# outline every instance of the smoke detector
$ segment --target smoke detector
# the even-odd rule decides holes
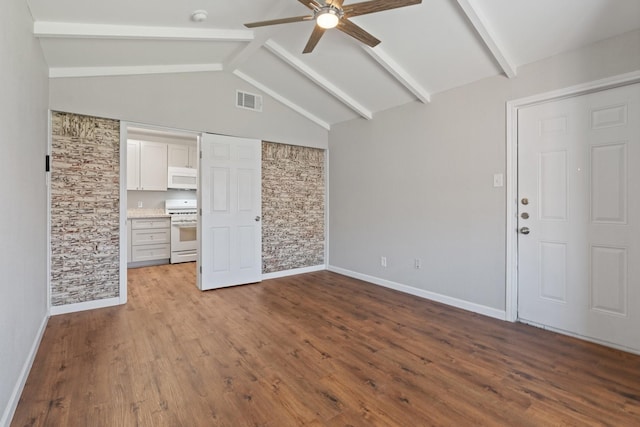
[[[195,10],[191,15],[191,20],[195,22],[202,22],[206,20],[208,16],[208,12],[205,10]]]

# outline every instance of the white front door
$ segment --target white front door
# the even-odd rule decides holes
[[[198,285],[201,290],[206,290],[261,281],[261,141],[208,134],[203,134],[200,145],[202,156],[200,160],[199,206],[201,210],[201,218],[199,230],[200,243],[199,260],[200,271]]]
[[[523,321],[548,327],[640,353],[640,85],[636,84],[519,109],[518,119],[518,318]]]

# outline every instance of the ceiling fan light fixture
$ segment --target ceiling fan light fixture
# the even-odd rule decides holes
[[[340,17],[339,11],[334,8],[330,7],[325,7],[320,10],[316,15],[315,19],[318,26],[325,29],[335,28],[339,23]]]

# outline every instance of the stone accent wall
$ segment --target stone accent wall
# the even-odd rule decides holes
[[[120,187],[119,172],[120,150],[119,121],[55,112],[52,115],[51,209],[51,265],[52,305],[57,306],[115,297],[119,297],[119,277]]]
[[[262,251],[263,273],[268,273],[324,264],[325,216],[325,151],[319,149],[264,142],[262,146],[262,214],[263,218]]]

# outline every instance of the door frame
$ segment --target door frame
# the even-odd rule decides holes
[[[628,73],[614,76],[577,85],[506,102],[506,225],[506,299],[505,304],[506,320],[513,322],[518,321],[518,239],[517,228],[518,220],[517,216],[518,208],[518,110],[534,105],[559,99],[575,97],[595,92],[633,84],[640,82],[640,70]]]

